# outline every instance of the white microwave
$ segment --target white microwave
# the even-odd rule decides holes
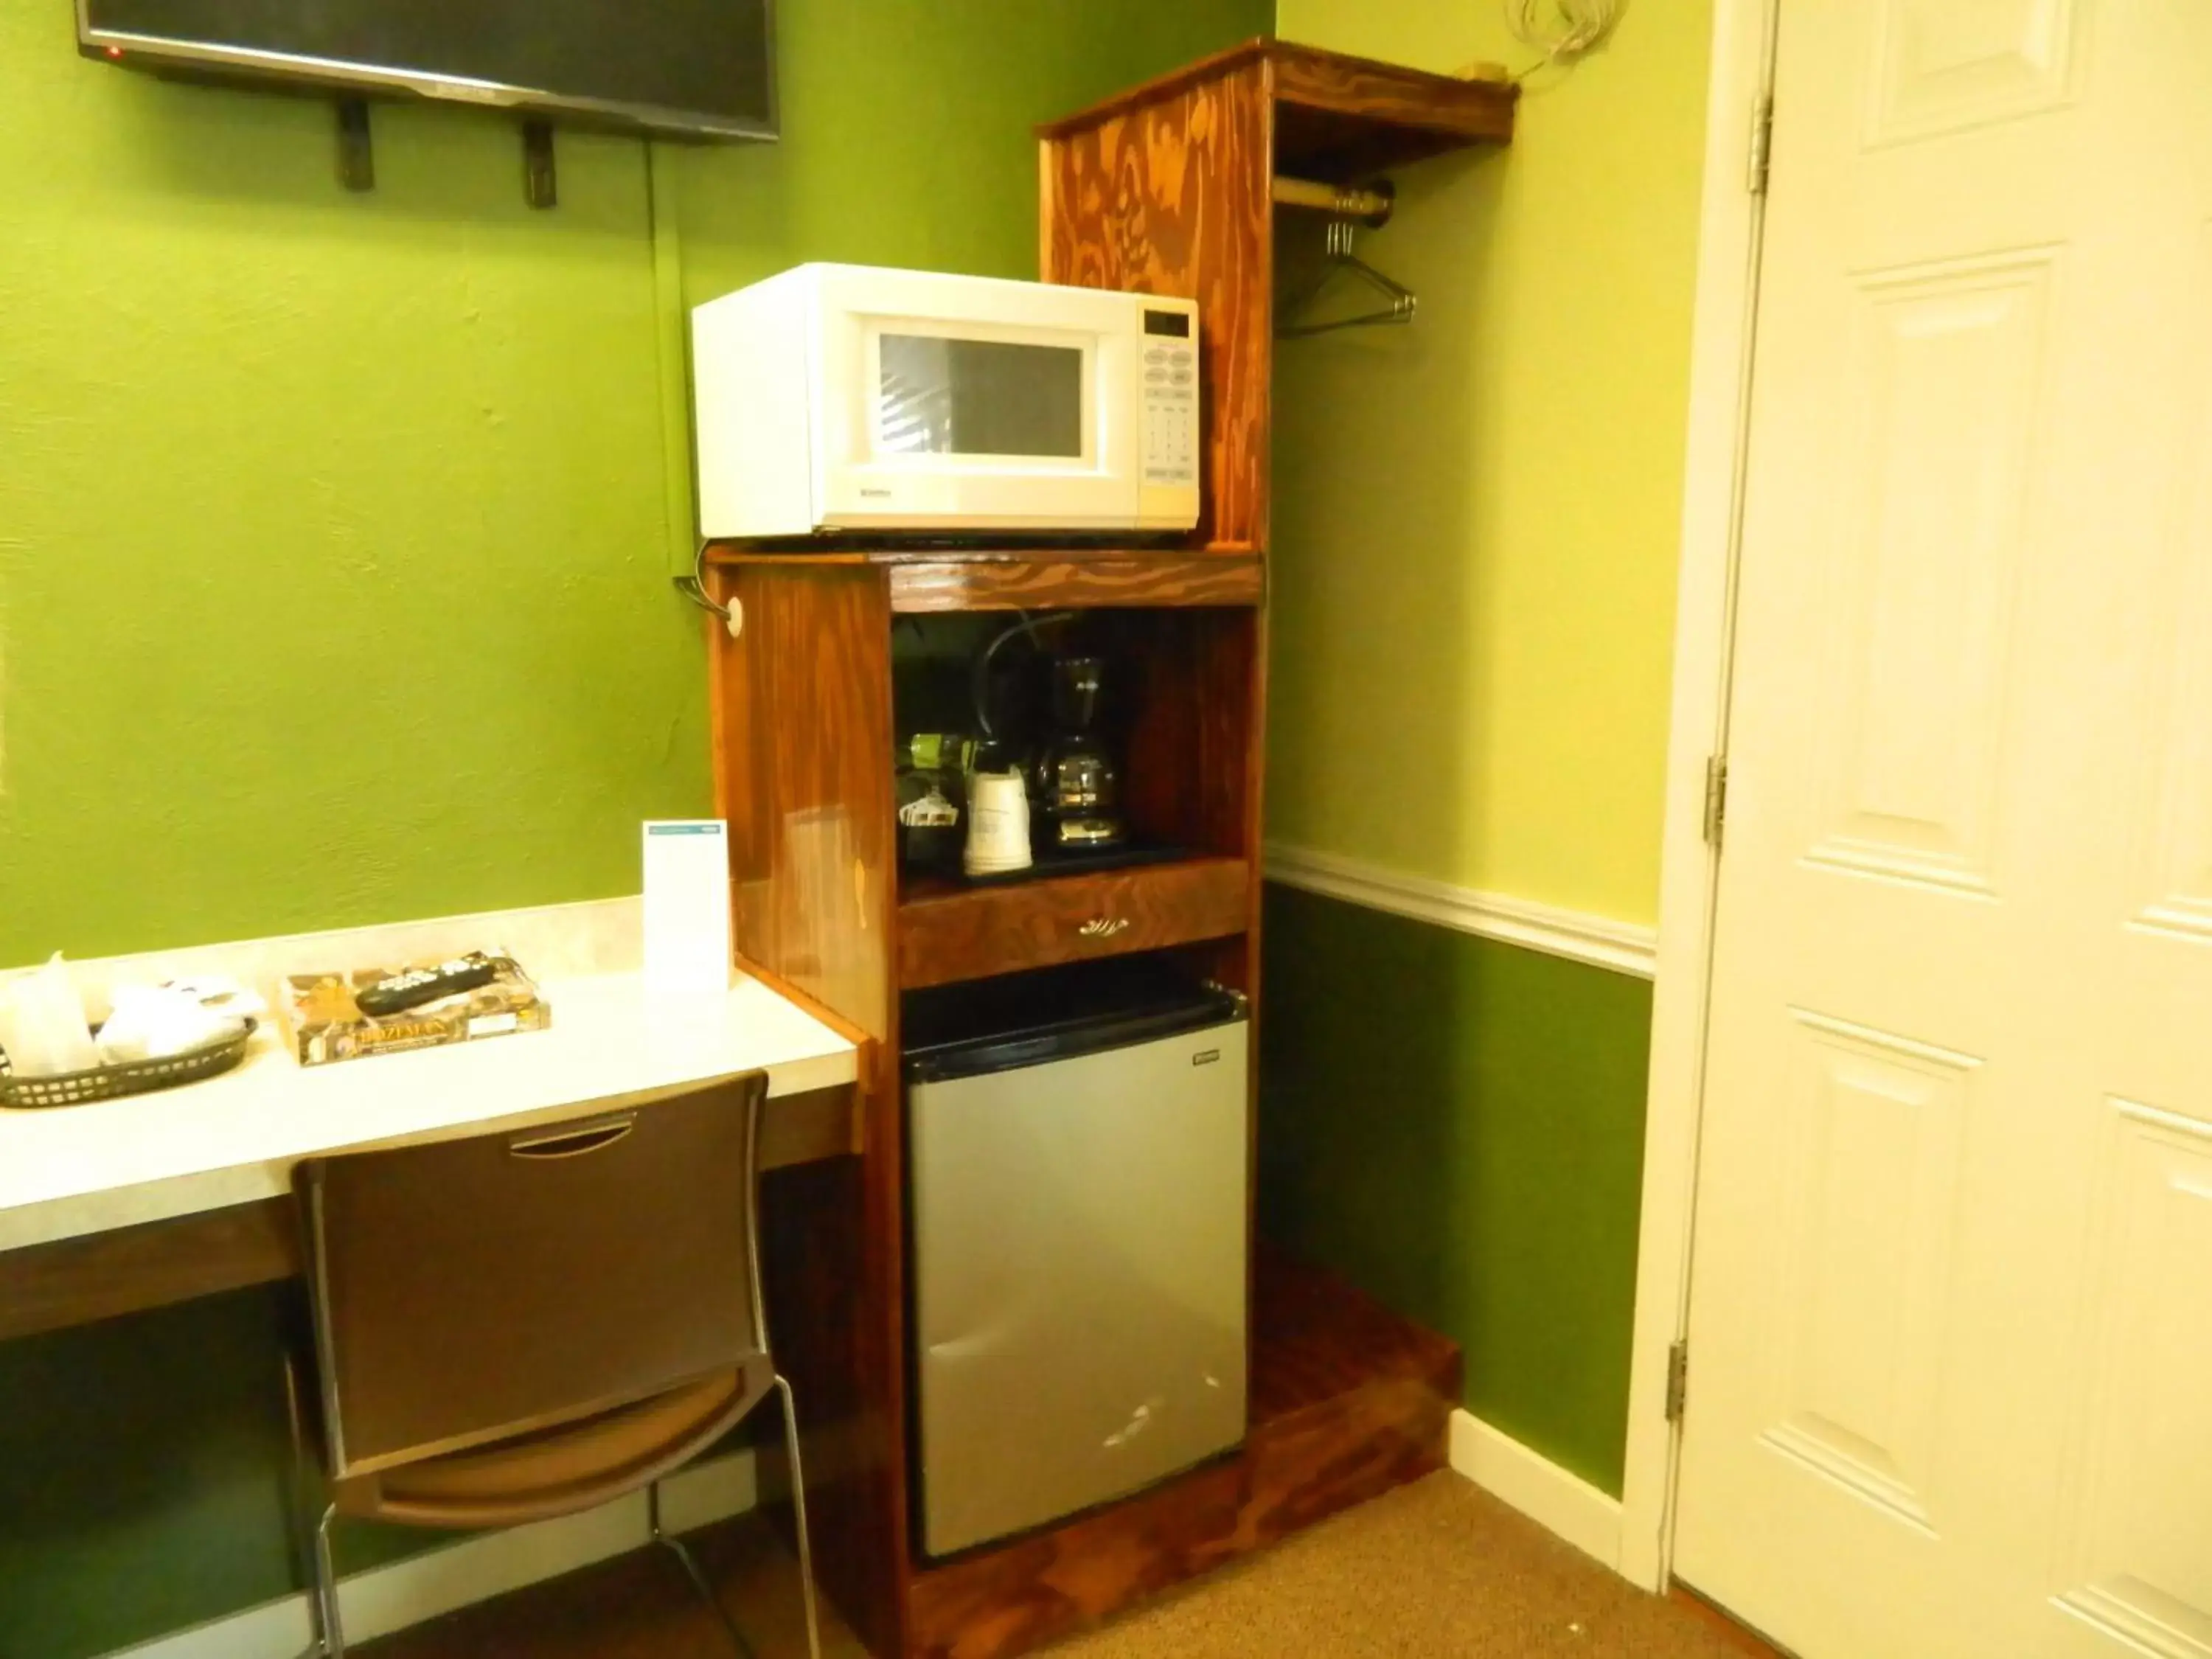
[[[816,263],[798,267],[694,308],[692,326],[701,531],[709,538],[788,538],[827,533],[1160,532],[1189,530],[1199,519],[1201,411],[1196,301],[1070,286]]]

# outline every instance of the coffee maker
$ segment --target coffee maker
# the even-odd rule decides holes
[[[1031,838],[1040,862],[1114,850],[1127,843],[1127,825],[1120,810],[1120,774],[1108,742],[1103,719],[1109,673],[1108,661],[1093,651],[1052,649],[1040,641],[1042,631],[1075,621],[1069,612],[1018,622],[994,636],[975,657],[972,690],[977,725],[989,750],[1025,751]],[[1000,649],[1018,637],[1027,637],[1036,653],[1019,673],[1008,677],[997,668]]]
[[[1104,659],[1092,654],[1054,657],[1047,664],[1054,732],[1036,757],[1032,782],[1033,823],[1042,854],[1066,854],[1119,847],[1127,840],[1125,824],[1119,813],[1119,776],[1098,726],[1105,672]]]

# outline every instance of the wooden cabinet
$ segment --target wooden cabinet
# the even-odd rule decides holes
[[[904,1272],[904,1125],[897,1051],[900,991],[1144,949],[1180,948],[1193,970],[1249,994],[1255,991],[1263,585],[1259,560],[1145,550],[762,552],[718,547],[708,554],[706,588],[737,625],[708,624],[718,810],[730,823],[733,933],[741,963],[863,1039],[860,1157],[781,1173],[763,1192],[770,1323],[779,1363],[793,1378],[809,1441],[810,1510],[822,1586],[882,1659],[924,1650],[909,1612],[924,1571],[910,1546]],[[1188,849],[1173,862],[983,887],[938,878],[901,880],[895,848],[893,629],[1021,607],[1084,612],[1135,688],[1122,743],[1131,829],[1146,840]]]
[[[1242,859],[1212,858],[987,887],[933,884],[902,899],[899,910],[899,967],[902,988],[915,989],[1014,971],[1243,935],[1247,929],[1253,901],[1254,868]]]
[[[1279,41],[1249,41],[1041,129],[1041,264],[1044,280],[1197,299],[1206,407],[1205,509],[1190,545],[1220,552],[1261,551],[1267,547],[1277,174],[1338,185],[1361,185],[1398,165],[1471,144],[1510,139],[1516,94],[1509,85],[1436,76]]]
[[[1397,1322],[1346,1288],[1328,1297],[1328,1316],[1255,1333],[1253,1441],[1242,1455],[1134,1499],[946,1564],[920,1559],[910,1521],[902,1109],[898,1051],[901,992],[1109,954],[1171,949],[1193,972],[1246,994],[1261,1018],[1258,936],[1275,173],[1354,185],[1396,163],[1511,132],[1512,91],[1258,40],[1042,130],[1042,274],[1048,280],[1196,297],[1200,305],[1206,511],[1182,545],[976,551],[710,548],[705,586],[737,624],[708,623],[718,806],[731,825],[734,936],[742,962],[864,1039],[861,1156],[781,1172],[764,1200],[771,1329],[805,1419],[817,1570],[846,1617],[879,1659],[939,1654],[1000,1659],[1442,1462],[1441,1425],[1456,1395],[1456,1357],[1432,1350],[1407,1375],[1376,1369]],[[1184,850],[1170,862],[990,887],[899,876],[895,852],[893,632],[968,612],[1075,611],[1103,635],[1139,695],[1121,732],[1125,813],[1137,839]],[[1256,1319],[1285,1324],[1285,1298],[1261,1288]],[[1309,1400],[1289,1384],[1326,1374],[1326,1396]]]

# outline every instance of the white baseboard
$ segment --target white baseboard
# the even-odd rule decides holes
[[[580,1514],[478,1535],[343,1579],[339,1588],[341,1613],[349,1644],[365,1641],[641,1547],[649,1541],[646,1496],[641,1492]],[[109,1655],[107,1659],[298,1659],[313,1640],[307,1596],[302,1592]],[[685,1531],[753,1510],[757,1501],[756,1459],[748,1449],[696,1464],[665,1480],[662,1488],[664,1524],[672,1531]]]
[[[1557,908],[1403,873],[1339,855],[1271,842],[1265,848],[1265,877],[1304,890],[1645,979],[1654,977],[1658,933],[1651,927]]]
[[[1454,1412],[1450,1425],[1449,1460],[1454,1470],[1595,1559],[1612,1571],[1620,1565],[1622,1504],[1462,1408]]]

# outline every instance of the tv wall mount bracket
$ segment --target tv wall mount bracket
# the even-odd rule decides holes
[[[338,180],[347,191],[360,192],[373,191],[376,183],[369,101],[362,97],[341,97],[336,100]],[[557,179],[552,125],[544,119],[526,118],[521,123],[524,198],[532,209],[549,210],[558,205]]]

